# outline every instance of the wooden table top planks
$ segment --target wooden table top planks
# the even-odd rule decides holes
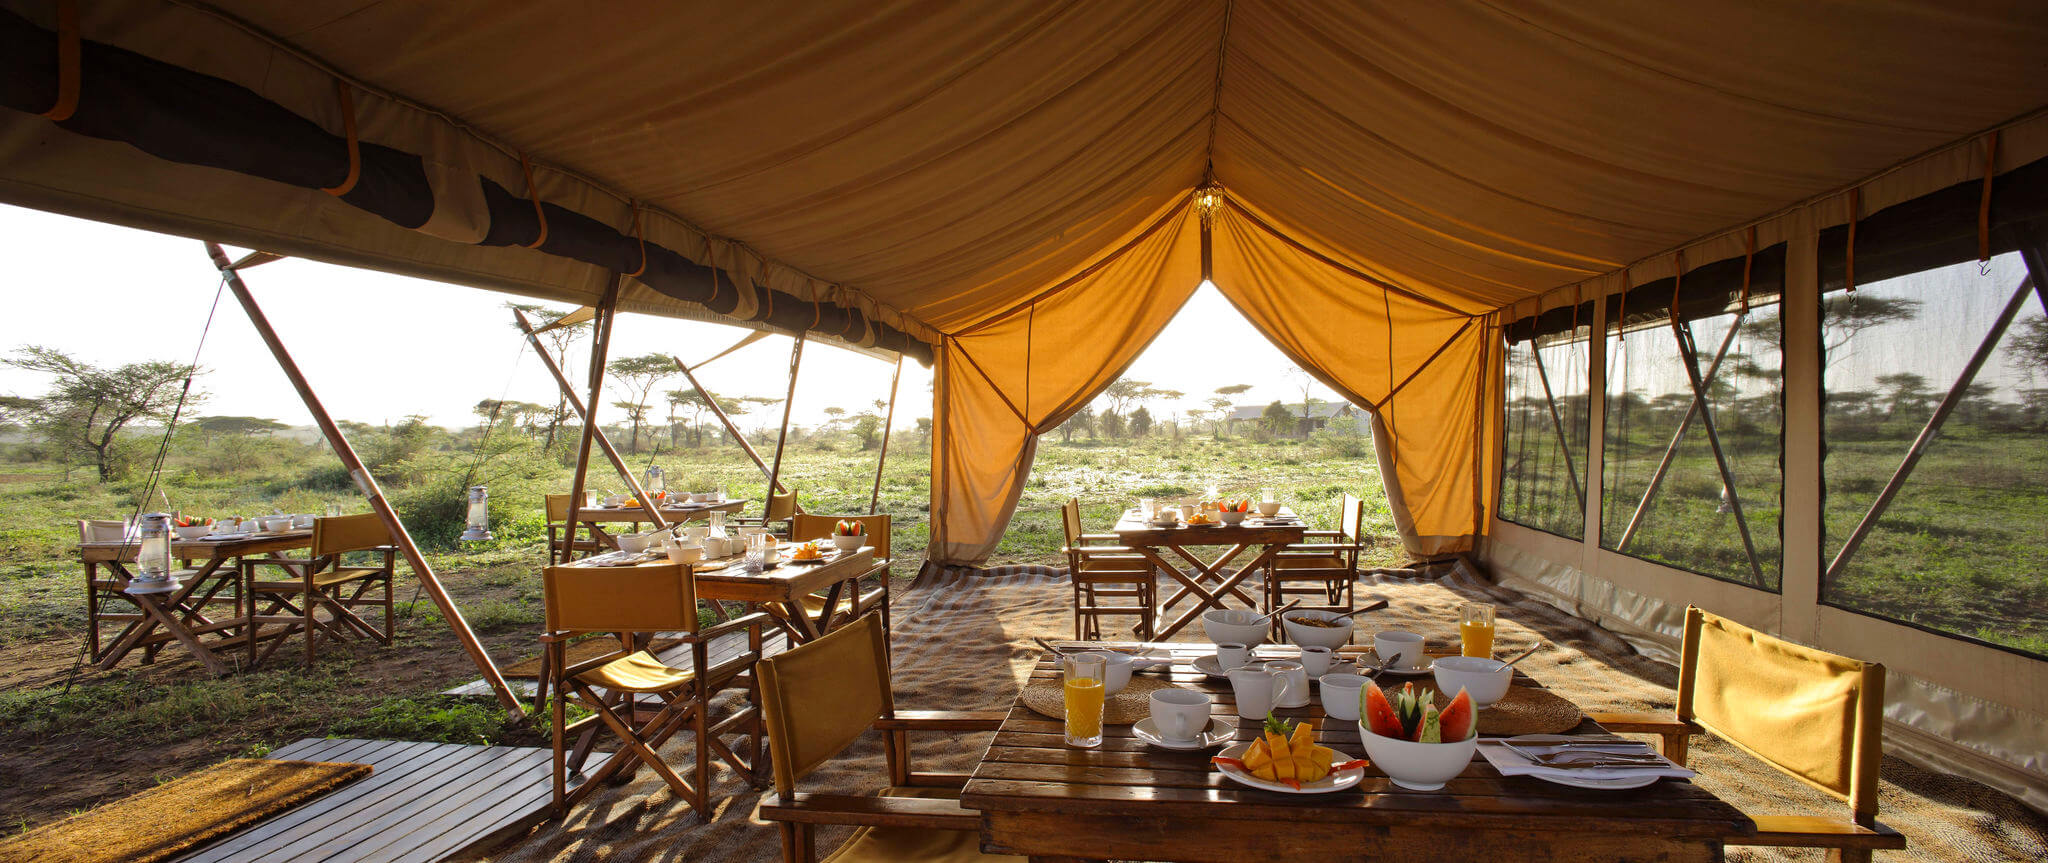
[[[1322,795],[1289,795],[1246,788],[1223,777],[1208,761],[1218,750],[1179,752],[1152,748],[1134,737],[1130,726],[1108,726],[1100,749],[1066,747],[1061,724],[1016,703],[980,761],[961,798],[963,806],[982,812],[984,849],[1048,860],[1134,859],[1202,863],[1281,857],[1295,861],[1428,860],[1710,861],[1722,859],[1721,841],[1755,831],[1750,819],[1692,782],[1668,780],[1628,792],[1575,789],[1527,777],[1503,777],[1480,757],[1440,792],[1417,792],[1398,788],[1374,766],[1354,789]],[[1211,679],[1185,664],[1213,647],[1178,643],[1150,645],[1174,651],[1173,683],[1210,694],[1213,714],[1236,719],[1228,681]],[[1364,757],[1355,722],[1324,721],[1318,691],[1308,707],[1274,711],[1284,718],[1317,722],[1317,741],[1351,757]],[[1058,678],[1049,654],[1032,669],[1033,679]],[[1238,740],[1254,739],[1258,722],[1240,720]],[[1595,734],[1604,731],[1588,720],[1575,733]],[[1540,685],[1518,673],[1516,686]]]

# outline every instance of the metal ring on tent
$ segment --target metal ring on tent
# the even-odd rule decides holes
[[[55,104],[41,115],[54,122],[64,122],[74,115],[79,103],[81,67],[81,43],[76,0],[60,0],[57,6],[57,59],[58,71]]]
[[[349,165],[347,174],[339,184],[321,190],[338,198],[348,194],[360,179],[361,161],[356,112],[348,85],[338,77],[335,81],[335,88],[340,107]]]
[[[632,272],[622,274],[627,277],[638,277],[646,271],[648,259],[642,224],[642,213],[639,205],[635,201],[632,205],[634,237],[638,244],[640,255],[640,263],[638,268]]]
[[[546,241],[549,232],[548,223],[538,196],[529,159],[522,151],[519,156],[529,198],[534,208],[539,228],[536,238],[524,247],[537,250]]]
[[[1990,257],[1990,213],[1997,147],[1999,142],[1999,130],[1993,130],[1986,136],[1984,171],[1979,210],[1979,263],[1988,262]]]
[[[1847,226],[1847,234],[1845,256],[1845,290],[1850,293],[1855,292],[1855,282],[1854,261],[1857,223],[1860,206],[1860,187],[1852,187],[1849,191],[1849,220]]]

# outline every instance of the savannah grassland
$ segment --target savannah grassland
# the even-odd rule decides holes
[[[214,680],[172,646],[152,666],[139,665],[139,652],[108,672],[83,661],[86,619],[75,519],[121,517],[135,511],[144,484],[134,478],[99,483],[90,467],[71,470],[35,459],[34,448],[0,444],[0,815],[7,830],[42,823],[230,756],[258,754],[309,735],[545,745],[545,729],[507,722],[493,701],[437,695],[478,675],[401,562],[399,632],[394,646],[326,644],[312,669],[299,665],[296,637],[259,669]],[[535,655],[542,614],[539,578],[545,531],[540,495],[571,487],[562,444],[543,456],[542,442],[505,426],[490,435],[412,425],[393,428],[351,427],[351,440],[375,473],[469,622],[501,666]],[[1083,501],[1088,529],[1105,530],[1119,511],[1140,496],[1198,495],[1212,481],[1229,493],[1272,487],[1317,525],[1330,525],[1339,495],[1349,492],[1367,499],[1380,561],[1400,556],[1366,439],[1300,439],[1156,432],[1144,439],[1044,441],[1017,515],[993,561],[1063,564],[1058,506],[1071,496]],[[221,433],[192,428],[178,433],[164,471],[163,489],[180,511],[205,515],[319,511],[330,500],[355,513],[367,509],[325,447],[286,435]],[[811,513],[865,513],[878,453],[852,434],[825,432],[793,437],[783,472]],[[892,545],[899,588],[916,574],[928,539],[929,447],[916,431],[897,431],[884,474],[880,510],[894,517]],[[760,499],[764,480],[737,448],[708,436],[701,447],[648,435],[628,461],[639,471],[651,461],[665,467],[671,487],[725,485],[732,495]],[[474,548],[455,548],[463,514],[460,491],[469,482],[490,485],[496,541]],[[616,474],[599,458],[593,465],[592,487],[617,490]]]

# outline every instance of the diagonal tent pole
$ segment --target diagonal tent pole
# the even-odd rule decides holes
[[[1850,534],[1824,573],[1824,584],[1837,577],[1880,519],[1954,409],[1959,403],[2024,303],[2029,293],[2036,290],[2032,275],[2022,280],[2000,316],[1909,449],[1904,459],[1864,517]],[[2048,289],[2041,294],[2044,308],[2048,308]]]
[[[1698,353],[1689,324],[1680,325],[1674,317],[1672,328],[1680,350],[1682,362],[1694,394],[1694,407],[1711,448],[1738,527],[1757,586],[1762,586],[1764,581],[1760,563],[1741,502],[1741,495],[1722,447],[1706,399],[1706,391],[1697,360]]]
[[[588,373],[589,395],[587,405],[594,406],[600,404],[605,365],[616,312],[616,302],[623,277],[615,273],[602,296],[593,325],[592,351]],[[567,521],[572,527],[578,523],[585,493],[589,457],[597,426],[593,411],[585,411],[572,487]]]
[[[879,493],[887,458],[896,400],[898,395],[903,359],[899,354],[892,377],[889,403],[883,425],[881,446],[871,496],[869,515],[878,512]]]
[[[219,244],[208,241],[204,245],[259,334],[302,399],[332,449],[388,530],[415,574],[498,699],[513,718],[523,720],[524,714],[518,696],[512,691],[410,535],[337,424],[331,418],[265,316]]]
[[[1665,451],[1659,465],[1653,473],[1638,505],[1616,546],[1616,550],[1625,550],[1644,520],[1650,503],[1675,460],[1676,454],[1695,417],[1699,415],[1698,402],[1689,402],[1686,412]],[[1730,349],[1739,327],[1748,315],[1745,311],[1734,320],[1704,375],[1705,384],[1709,386],[1717,379],[1719,369]]]
[[[773,478],[770,468],[716,401],[715,397],[699,382],[691,368],[683,363],[679,358],[671,356],[672,360],[703,399],[728,433],[739,445],[743,451],[757,466],[764,477]],[[771,492],[786,490],[779,481],[774,481],[774,487]]]
[[[794,338],[790,364],[789,384],[785,404],[785,409],[777,439],[774,462],[769,474],[770,495],[767,504],[772,505],[774,490],[783,487],[779,480],[798,377],[805,338],[805,333],[799,332]],[[764,522],[766,512],[764,507]]]
[[[543,365],[552,375],[577,416],[586,427],[595,428],[585,405],[555,361],[538,339],[538,332],[520,310],[514,309],[513,314],[519,327],[542,360]],[[595,429],[595,442],[614,466],[625,484],[657,529],[666,529],[668,524],[638,482],[632,471],[601,429]]]
[[[1571,445],[1567,437],[1565,429],[1541,354],[1541,347],[1531,339],[1531,352],[1546,399],[1556,436],[1567,467],[1568,477],[1581,510],[1585,507],[1584,491],[1580,484],[1578,471],[1571,453]]]

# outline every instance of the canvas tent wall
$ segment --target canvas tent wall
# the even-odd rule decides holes
[[[1781,596],[1729,592],[1659,568],[1526,536],[1496,521],[1503,327],[1536,306],[1575,304],[1668,274],[1675,249],[1699,263],[1737,256],[1753,223],[1765,248],[1786,243],[1786,294],[1796,298],[1820,231],[1865,213],[1983,173],[1982,135],[2000,130],[1994,175],[2048,156],[2048,8],[2020,3],[1784,3],[1328,4],[1299,0],[1183,0],[1153,3],[623,3],[571,7],[545,2],[231,2],[0,0],[0,198],[12,203],[588,305],[616,272],[630,273],[624,309],[743,322],[929,357],[936,363],[933,557],[960,563],[985,558],[1014,509],[1036,438],[1116,377],[1205,275],[1294,361],[1374,417],[1374,437],[1404,540],[1418,554],[1476,548],[1511,571],[1526,550],[1665,604],[1698,598],[1745,622],[1830,644],[1829,612],[1794,603],[1792,563]],[[2041,662],[2016,660],[1980,689],[1999,715],[2041,717]],[[1787,482],[1787,556],[1818,503]],[[1893,661],[1880,633],[1846,623],[1863,655]],[[1787,442],[1813,418],[1788,404]]]

